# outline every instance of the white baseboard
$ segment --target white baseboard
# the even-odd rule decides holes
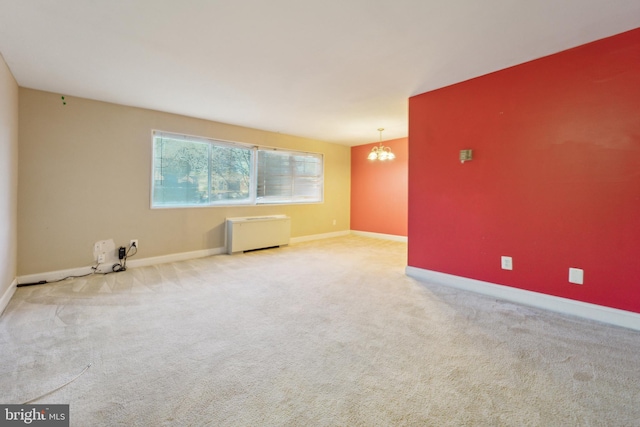
[[[27,275],[17,277],[18,284],[35,283],[42,281],[48,281],[48,282],[60,280],[67,277],[72,276],[80,276],[92,273],[92,266],[88,266],[84,267],[80,267],[69,269],[53,271],[49,272],[38,273]]]
[[[10,285],[4,293],[0,298],[0,315],[3,313],[9,303],[15,292],[17,288],[17,283],[18,283],[17,279],[18,278],[14,279]]]
[[[226,248],[215,248],[203,250],[193,251],[139,259],[127,259],[127,268],[134,267],[148,266],[152,265],[186,260],[205,257],[214,255],[218,255],[226,252]],[[77,268],[32,274],[18,277],[16,281],[20,284],[31,283],[36,283],[42,281],[50,282],[60,280],[66,277],[73,276],[80,276],[88,274],[92,272],[92,266],[86,266]]]
[[[226,248],[220,247],[221,248],[216,248],[194,251],[171,254],[154,257],[135,259],[127,259],[127,267],[136,267],[147,266],[165,263],[174,262],[206,257],[226,253]]]
[[[361,231],[351,230],[351,234],[359,236],[375,238],[395,241],[407,243],[409,238],[406,236],[395,235],[379,233]]]
[[[166,255],[137,259],[133,258],[127,259],[127,266],[132,268],[187,260],[228,253],[226,247],[220,247],[209,249],[171,254]],[[71,276],[81,276],[92,272],[91,266],[75,268],[20,276],[17,279],[17,283],[21,284],[28,283],[36,283],[42,281],[53,282]],[[351,231],[344,231],[313,235],[290,238],[290,243],[297,243],[314,240],[349,235]]]
[[[407,266],[405,271],[407,275],[420,281],[434,283],[474,292],[526,305],[544,309],[564,314],[572,315],[609,324],[640,331],[640,314],[623,310],[598,305],[549,295],[491,283],[413,267]]]
[[[139,259],[133,258],[128,259],[127,266],[132,268],[186,260],[216,255],[225,254],[227,251],[226,247],[221,247],[209,249],[171,254],[154,257],[143,258]],[[76,268],[46,272],[20,276],[16,279],[18,284],[33,283],[37,283],[41,281],[52,282],[71,276],[80,276],[88,274],[92,272],[92,266],[85,266]],[[350,230],[341,231],[321,234],[294,237],[290,239],[290,243],[292,244],[315,240],[345,236],[352,234]]]
[[[342,231],[311,235],[295,237],[290,238],[290,243],[292,244],[299,243],[316,240],[330,238],[345,236],[350,234],[349,230]]]
[[[132,268],[186,260],[216,255],[225,254],[227,251],[225,247],[216,248],[194,251],[178,253],[138,259],[132,258],[128,259],[127,266]],[[31,283],[36,283],[42,281],[53,282],[71,276],[81,276],[92,272],[91,266],[75,268],[20,276],[17,278],[18,284]],[[320,239],[350,235],[350,230],[337,232],[291,238],[289,243],[296,243]]]

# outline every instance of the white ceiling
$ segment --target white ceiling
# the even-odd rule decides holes
[[[0,52],[22,87],[152,109],[350,145],[378,141],[378,127],[384,127],[383,140],[407,136],[409,97],[618,33],[640,27],[640,0],[178,0],[0,0]]]

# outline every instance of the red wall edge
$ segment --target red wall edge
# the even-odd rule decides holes
[[[351,229],[354,230],[402,236],[407,236],[408,178],[408,138],[402,138],[382,142],[384,146],[390,147],[396,158],[392,161],[369,161],[367,157],[372,148],[379,143],[375,143],[352,147],[351,152]]]
[[[640,28],[458,84],[412,97],[409,102],[409,166],[408,265],[416,267],[640,313]],[[584,269],[584,285],[568,283],[569,267]],[[462,164],[458,160],[460,149],[473,149],[473,160]],[[500,256],[513,256],[513,271],[501,270]]]

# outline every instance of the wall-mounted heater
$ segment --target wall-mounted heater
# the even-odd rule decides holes
[[[231,254],[238,252],[279,246],[289,244],[290,237],[291,219],[285,215],[274,215],[270,216],[240,217],[226,219],[227,244],[227,253]]]

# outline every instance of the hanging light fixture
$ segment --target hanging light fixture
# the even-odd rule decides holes
[[[378,128],[380,135],[380,141],[379,146],[374,146],[368,156],[368,160],[378,160],[382,161],[389,160],[393,160],[395,157],[390,148],[391,147],[384,147],[382,144],[382,131],[384,131],[384,128]]]

